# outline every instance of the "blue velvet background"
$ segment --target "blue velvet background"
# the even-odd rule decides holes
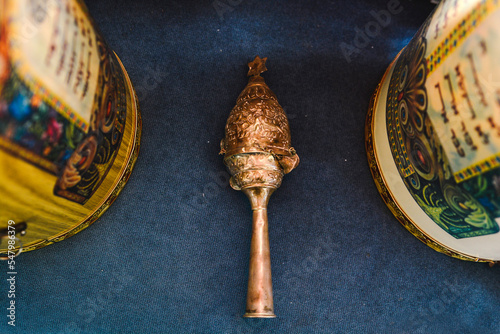
[[[142,151],[130,181],[112,207],[93,226],[63,242],[18,257],[17,316],[15,329],[6,325],[7,285],[3,282],[0,333],[410,333],[498,333],[500,329],[500,267],[460,261],[441,254],[425,246],[402,227],[382,202],[368,168],[364,146],[364,123],[369,100],[385,69],[434,8],[428,1],[402,1],[403,10],[348,62],[339,45],[353,42],[356,27],[361,29],[374,20],[369,11],[386,9],[388,1],[301,1],[223,0],[216,2],[219,14],[211,1],[87,0],[88,8],[110,45],[122,59],[139,94],[143,119]],[[268,71],[263,75],[289,116],[293,144],[301,158],[300,166],[285,178],[282,186],[271,198],[269,209],[270,235],[276,319],[244,319],[252,215],[246,196],[229,188],[219,148],[226,119],[246,81],[246,63],[256,55],[268,58]]]

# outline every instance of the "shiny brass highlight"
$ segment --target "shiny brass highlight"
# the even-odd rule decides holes
[[[276,317],[274,313],[268,228],[267,207],[270,196],[281,184],[283,175],[294,169],[299,164],[299,158],[291,144],[290,131],[287,117],[283,109],[279,104],[275,95],[266,84],[260,74],[267,70],[265,63],[267,58],[262,59],[257,56],[249,65],[249,82],[238,98],[237,103],[231,112],[225,128],[225,137],[221,142],[221,150],[220,154],[224,154],[224,161],[232,176],[230,180],[231,187],[236,190],[242,190],[249,198],[253,213],[253,229],[250,254],[249,277],[246,310],[244,317],[263,318],[272,318]]]

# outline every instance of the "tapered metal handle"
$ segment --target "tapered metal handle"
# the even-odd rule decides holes
[[[246,310],[244,317],[253,318],[273,318],[277,316],[274,313],[273,301],[271,267],[270,249],[268,229],[267,204],[270,196],[274,189],[268,188],[252,188],[243,190],[247,195],[251,201],[253,213],[253,225],[250,255],[249,274]]]

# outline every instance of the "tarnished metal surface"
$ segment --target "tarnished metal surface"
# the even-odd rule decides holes
[[[267,58],[262,59],[257,56],[249,65],[249,82],[238,98],[237,103],[231,112],[225,128],[225,137],[221,142],[221,154],[225,154],[224,161],[232,176],[230,180],[231,187],[236,190],[242,190],[250,200],[253,212],[253,229],[251,247],[247,301],[245,317],[271,318],[275,316],[273,306],[272,286],[268,230],[267,207],[270,196],[281,184],[283,175],[294,169],[299,164],[299,158],[291,144],[290,130],[287,117],[283,109],[279,104],[275,95],[266,84],[260,74],[267,70],[265,63]]]

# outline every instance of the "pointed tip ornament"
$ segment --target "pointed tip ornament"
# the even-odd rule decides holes
[[[261,58],[257,55],[252,62],[248,63],[249,70],[247,75],[250,76],[258,76],[262,73],[266,71],[267,71],[266,65],[265,64],[267,60],[267,57],[263,58]]]

